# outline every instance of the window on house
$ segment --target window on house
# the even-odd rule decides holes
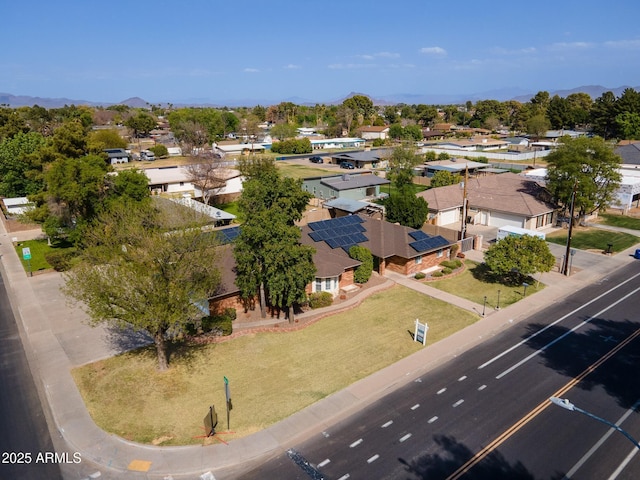
[[[180,186],[184,186],[184,182],[180,182]]]
[[[420,256],[415,257],[415,263],[418,264],[422,264],[423,260],[423,259],[422,255],[418,255]]]
[[[443,255],[443,250],[438,250],[437,253],[437,258],[441,258]]]
[[[316,284],[315,291],[318,292],[322,291],[322,280],[318,278],[316,280]]]
[[[332,280],[331,278],[327,278],[325,281],[325,288],[328,292],[329,291],[332,289]]]

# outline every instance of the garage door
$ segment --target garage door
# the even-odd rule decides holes
[[[522,217],[496,212],[491,212],[489,221],[489,225],[494,227],[513,226],[523,228],[523,222]]]
[[[460,221],[459,213],[459,209],[452,209],[454,210],[444,211],[440,213],[440,218],[439,225],[446,225],[458,222]]]

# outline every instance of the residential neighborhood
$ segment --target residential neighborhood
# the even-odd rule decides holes
[[[4,285],[25,337],[38,347],[34,361],[42,371],[56,424],[83,448],[83,475],[108,475],[99,444],[118,452],[109,457],[122,479],[132,472],[167,476],[194,473],[179,463],[175,447],[182,449],[201,477],[212,471],[224,478],[252,478],[262,468],[288,479],[270,459],[286,446],[292,449],[307,431],[322,436],[339,429],[342,412],[392,401],[387,395],[401,377],[415,385],[436,366],[445,368],[490,337],[513,342],[521,327],[544,329],[528,317],[561,305],[573,294],[594,298],[611,294],[598,279],[625,274],[631,283],[640,245],[640,180],[637,141],[601,136],[587,124],[530,133],[525,121],[479,121],[483,103],[432,110],[427,122],[409,109],[378,107],[365,95],[344,100],[350,109],[363,108],[355,121],[337,108],[324,120],[313,107],[298,106],[311,120],[294,121],[291,104],[235,111],[164,106],[86,109],[94,124],[84,128],[75,119],[75,107],[57,113],[70,116],[44,136],[30,116],[24,116],[24,132],[0,120],[1,264]],[[192,385],[208,384],[207,374],[214,371],[227,382],[208,396]],[[327,416],[328,427],[300,416],[321,417],[343,401],[344,405]],[[49,351],[64,363],[59,374],[48,367]],[[150,420],[145,402],[152,402],[164,418]],[[197,448],[211,452],[216,460],[195,459]],[[273,442],[257,441],[265,435],[283,438]]]

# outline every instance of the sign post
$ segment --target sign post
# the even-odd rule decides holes
[[[230,427],[230,411],[232,408],[231,398],[230,393],[229,381],[225,375],[224,377],[225,391],[227,410],[227,428],[229,431]]]
[[[23,258],[27,263],[28,268],[29,276],[32,276],[31,265],[30,263],[31,257],[30,247],[24,247],[22,250]]]
[[[426,337],[428,329],[429,328],[426,322],[423,324],[419,322],[419,319],[416,319],[415,326],[414,341],[419,342],[426,346]]]

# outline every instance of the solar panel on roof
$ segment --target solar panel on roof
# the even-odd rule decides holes
[[[313,231],[315,232],[310,232],[309,235],[313,240],[317,242],[323,240],[321,235],[317,232]]]
[[[409,236],[410,236],[415,240],[422,240],[430,237],[424,232],[420,230],[415,231],[409,232]]]
[[[434,237],[430,237],[426,239],[416,241],[409,244],[413,249],[419,252],[436,249],[436,248],[443,247],[449,244],[449,242],[441,236],[436,236]]]
[[[333,249],[338,248],[340,245],[333,239],[330,238],[325,240],[328,245]]]

